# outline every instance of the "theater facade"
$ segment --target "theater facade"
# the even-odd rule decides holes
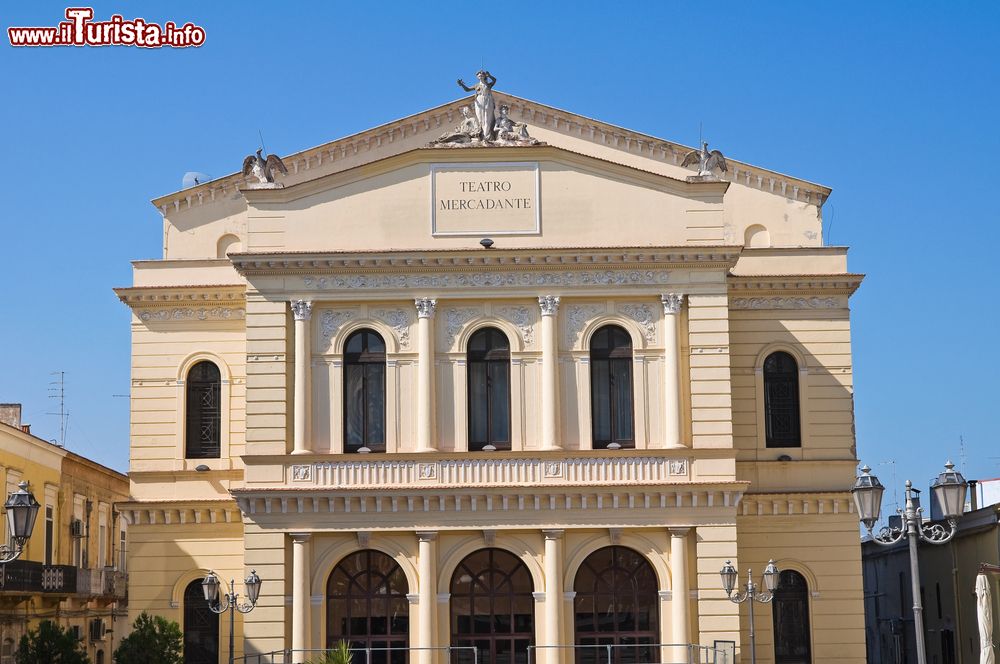
[[[225,662],[229,623],[207,610],[199,582],[209,570],[238,583],[254,568],[263,581],[258,606],[235,621],[237,656],[262,654],[260,662],[303,662],[344,639],[359,649],[354,662],[670,662],[710,656],[687,643],[735,652],[737,661],[749,661],[748,607],[729,601],[718,574],[727,560],[759,577],[769,558],[783,571],[773,603],[754,606],[758,662],[863,662],[865,649],[859,536],[849,494],[855,467],[849,301],[862,277],[847,270],[847,248],[823,244],[822,209],[831,189],[727,157],[724,171],[676,143],[481,87],[470,97],[282,158],[286,171],[230,175],[153,200],[163,219],[163,258],[134,261],[134,282],[115,291],[132,312],[131,497],[118,508],[129,521],[129,611],[162,614],[184,625],[186,662]]]

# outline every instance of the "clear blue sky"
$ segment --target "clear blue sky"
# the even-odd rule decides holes
[[[0,246],[0,401],[23,401],[26,421],[45,439],[58,436],[57,402],[47,398],[51,371],[66,371],[69,448],[120,469],[128,467],[128,402],[129,378],[129,314],[110,289],[130,284],[130,259],[159,257],[162,222],[148,199],[178,189],[185,170],[228,175],[257,144],[259,127],[271,151],[287,154],[457,98],[456,77],[472,78],[482,61],[499,78],[498,89],[686,144],[695,144],[701,122],[712,145],[737,159],[829,185],[835,190],[824,210],[827,242],[851,247],[850,268],[869,276],[852,301],[858,450],[889,484],[892,470],[878,463],[895,459],[898,485],[908,476],[923,487],[949,455],[958,462],[960,435],[965,437],[969,477],[1000,477],[1000,399],[993,247],[1000,223],[996,207],[1000,62],[996,49],[1000,3],[816,3],[719,2],[472,4],[439,3],[103,2],[94,6],[97,19],[114,14],[205,26],[208,41],[199,49],[69,48],[16,50],[0,44],[0,120],[4,157]],[[1,25],[56,25],[66,5],[39,2],[5,6]]]

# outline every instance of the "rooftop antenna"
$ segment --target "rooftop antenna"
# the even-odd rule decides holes
[[[960,440],[960,449],[959,453],[960,463],[960,467],[963,477],[966,473],[967,467],[967,458],[966,447],[964,443],[964,436],[960,434],[959,438]]]
[[[65,409],[65,371],[57,371],[51,373],[52,376],[58,376],[58,379],[50,382],[49,393],[49,398],[59,399],[59,407],[60,409],[58,413],[52,412],[46,414],[59,416],[60,433],[57,445],[61,447],[65,446],[66,427],[68,418],[68,414]]]
[[[701,120],[699,123],[699,141],[698,145],[699,149],[702,145],[703,139],[703,123]]]
[[[890,466],[893,505],[895,509],[899,508],[898,486],[896,480],[896,462],[893,458],[879,463],[880,466]]]
[[[266,148],[262,134],[262,132],[259,128],[258,133],[260,138],[261,148],[265,156],[266,154],[267,156],[267,152]]]

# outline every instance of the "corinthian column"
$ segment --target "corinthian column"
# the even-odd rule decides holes
[[[294,365],[293,424],[293,454],[304,454],[310,452],[308,434],[308,407],[310,387],[310,323],[312,302],[301,300],[291,302],[294,321],[294,333],[295,355]]]
[[[293,569],[292,596],[292,625],[291,646],[293,651],[292,664],[300,664],[306,660],[309,653],[303,652],[309,648],[311,599],[309,585],[310,572],[309,565],[309,552],[308,548],[310,537],[309,533],[292,533],[292,565]]]
[[[546,645],[555,646],[561,645],[563,590],[562,578],[563,560],[563,530],[542,530],[545,539],[544,550],[545,595],[544,602]],[[560,648],[546,648],[547,654],[544,660],[551,664],[559,664],[562,660]]]
[[[558,350],[557,345],[557,316],[560,300],[559,296],[544,296],[538,298],[542,319],[542,392],[541,396],[542,426],[542,435],[541,446],[543,450],[555,450],[560,448],[558,440],[557,385]]]
[[[686,644],[690,642],[689,623],[689,587],[687,571],[687,540],[688,528],[671,528],[670,532],[671,542],[671,568],[672,590],[671,608],[672,626],[671,640],[675,644]],[[685,659],[675,659],[675,661],[686,661],[687,653],[678,648],[677,656]]]
[[[417,661],[421,664],[430,664],[435,660],[434,655],[435,651],[426,649],[435,646],[434,637],[434,618],[436,606],[436,557],[435,542],[438,532],[431,531],[417,532],[418,542],[418,589],[419,593],[418,606],[418,647],[425,649],[417,651]]]
[[[436,300],[429,298],[417,298],[415,302],[418,320],[418,378],[416,419],[417,451],[434,451],[433,436],[433,413],[432,409],[433,389],[433,327],[432,323],[436,306]]]
[[[683,294],[662,294],[661,299],[664,310],[664,339],[665,355],[663,392],[664,396],[664,425],[665,446],[669,448],[684,448],[682,440],[682,425],[680,403],[680,379],[678,329],[678,320],[684,298]]]

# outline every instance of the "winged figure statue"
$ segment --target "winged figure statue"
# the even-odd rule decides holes
[[[700,149],[689,152],[685,157],[681,165],[685,167],[697,164],[699,169],[698,176],[713,176],[713,171],[717,168],[725,173],[728,169],[727,164],[723,155],[719,150],[708,151],[708,142],[703,142]]]
[[[288,173],[287,169],[280,158],[276,155],[270,154],[266,158],[262,156],[263,149],[258,149],[255,155],[250,155],[245,158],[243,163],[242,174],[245,176],[251,174],[258,179],[260,184],[274,184],[274,175],[276,171],[286,175]]]

